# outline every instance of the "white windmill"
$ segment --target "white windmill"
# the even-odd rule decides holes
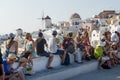
[[[45,29],[51,28],[52,24],[51,18],[48,16],[46,16],[45,18],[44,13],[43,11],[42,16],[41,18],[37,18],[41,20],[41,29],[43,30],[47,30]]]

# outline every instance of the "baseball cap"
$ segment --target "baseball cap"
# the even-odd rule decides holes
[[[39,37],[42,37],[43,35],[42,31],[41,33],[40,31],[38,34]]]
[[[10,38],[14,38],[16,36],[12,33],[10,33],[9,36]]]
[[[57,31],[55,29],[52,33],[52,35],[57,35]]]

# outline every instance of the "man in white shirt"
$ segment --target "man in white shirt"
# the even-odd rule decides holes
[[[63,64],[65,59],[66,53],[65,55],[64,50],[58,50],[57,43],[59,43],[59,41],[56,37],[57,35],[57,31],[54,30],[52,33],[52,36],[49,40],[48,46],[50,53],[53,53],[55,55],[62,55],[62,62]]]
[[[118,32],[116,30],[115,32],[111,34],[111,41],[114,42],[119,42],[119,38],[117,34]]]

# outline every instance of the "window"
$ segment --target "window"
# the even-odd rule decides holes
[[[79,22],[75,22],[75,25],[79,25]]]

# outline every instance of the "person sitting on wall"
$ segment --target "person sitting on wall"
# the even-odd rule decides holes
[[[48,45],[46,40],[45,40],[42,32],[39,32],[38,35],[38,39],[34,42],[36,43],[36,47],[37,55],[40,56],[44,56],[49,57],[47,67],[49,69],[53,68],[51,67],[51,63],[53,60],[54,55],[51,53],[50,55],[50,53],[45,51],[45,47],[44,47],[45,45],[48,49]]]
[[[23,73],[22,69],[19,68],[19,69],[14,70],[12,67],[12,66],[14,63],[16,59],[16,55],[14,54],[9,54],[7,58],[5,59],[7,60],[3,60],[3,63],[5,75],[5,80],[7,80],[11,79],[12,80],[14,78],[19,78],[21,80],[25,80],[25,77]]]
[[[106,44],[106,42],[99,41],[101,42],[98,42],[97,46],[95,48],[94,53],[94,57],[99,61],[99,65],[98,66],[100,69],[103,68],[104,63],[108,62],[107,63],[107,68],[111,68],[111,64],[109,60],[110,60],[109,57],[105,56],[104,57],[103,50],[103,49]]]
[[[6,50],[4,56],[3,54],[3,59],[5,59],[9,56],[8,55],[12,53],[16,55],[18,54],[18,42],[14,40],[15,35],[12,33],[10,33],[8,37],[8,39],[6,43]]]
[[[48,46],[49,52],[55,55],[57,55],[57,54],[62,56],[62,62],[60,63],[64,63],[66,55],[67,54],[63,51],[65,50],[58,50],[57,43],[58,43],[58,39],[56,38],[57,34],[57,31],[55,29],[52,33],[52,36],[49,40]]]

